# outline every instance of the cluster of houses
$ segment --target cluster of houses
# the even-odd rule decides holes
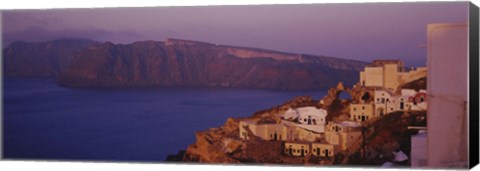
[[[400,85],[425,77],[427,71],[425,67],[413,68],[409,71],[406,70],[402,61],[396,60],[375,60],[368,66],[364,70],[360,72],[360,81],[362,86],[372,88],[374,89],[374,98],[373,102],[363,102],[356,104],[351,104],[350,109],[350,116],[352,121],[364,121],[378,117],[388,113],[399,111],[422,111],[427,110],[427,103],[426,90],[401,89],[399,94],[397,90]]]
[[[403,69],[403,65],[402,61],[381,60],[375,60],[372,66],[368,66],[360,74],[362,84],[360,85],[374,89],[373,102],[363,102],[350,105],[350,120],[338,122],[326,121],[327,111],[311,106],[288,109],[284,114],[280,123],[272,124],[262,124],[252,121],[241,121],[239,125],[239,130],[240,138],[249,140],[249,131],[263,140],[284,141],[283,154],[293,156],[303,156],[312,155],[322,157],[332,157],[338,152],[348,150],[353,144],[362,140],[362,122],[379,117],[392,112],[411,110],[426,110],[426,94],[425,90],[402,89],[400,94],[396,94],[394,90],[405,81],[421,78],[425,70],[421,68],[414,69],[408,72]]]
[[[351,121],[335,122],[326,122],[327,111],[323,109],[319,109],[312,106],[307,106],[293,109],[291,108],[286,111],[281,122],[276,124],[258,124],[257,122],[249,121],[241,121],[239,126],[240,130],[240,138],[248,140],[249,139],[248,132],[251,131],[255,136],[264,140],[281,141],[285,142],[283,150],[284,154],[294,156],[306,156],[310,154],[322,157],[333,157],[335,153],[341,150],[346,150],[353,142],[358,141],[361,136],[361,127],[360,123]]]
[[[350,104],[350,117],[352,121],[364,121],[375,118],[379,117],[385,114],[400,111],[425,111],[427,108],[427,99],[425,90],[421,90],[417,91],[413,89],[401,89],[401,94],[396,94],[391,91],[383,89],[374,89],[374,98],[373,102],[363,102],[354,104]]]

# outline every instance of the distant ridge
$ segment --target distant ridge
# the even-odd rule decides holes
[[[89,40],[72,39],[56,40],[39,43],[25,43],[21,46],[13,43],[3,50],[5,57],[5,76],[56,76],[60,84],[64,86],[84,87],[161,86],[208,86],[258,88],[290,90],[309,89],[324,89],[341,82],[349,86],[357,82],[358,73],[367,63],[359,61],[330,57],[289,53],[263,49],[214,44],[205,42],[169,38],[164,41],[139,41],[129,44],[115,44],[111,42],[100,43]]]
[[[92,45],[99,44],[99,42],[93,40],[83,39],[63,38],[65,39],[59,39],[43,42],[34,42],[16,41],[11,43],[2,51],[3,57],[3,72],[4,76],[54,76],[59,74],[69,66],[75,54],[86,49]]]

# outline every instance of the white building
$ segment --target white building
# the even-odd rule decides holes
[[[335,145],[337,150],[345,150],[351,146],[351,145],[360,140],[361,140],[361,130],[362,128],[360,124],[356,122],[344,121],[342,122],[329,122],[326,127],[325,138],[326,141],[330,144]]]
[[[364,121],[375,118],[376,117],[375,112],[374,105],[370,103],[363,103],[359,104],[350,104],[350,119],[353,121]]]
[[[401,103],[399,107],[399,110],[411,110],[416,111],[427,110],[427,94],[426,90],[420,90],[417,92],[416,90],[410,89],[402,89],[401,92],[402,102],[405,102],[405,104]]]
[[[426,76],[427,70],[425,67],[414,68],[409,71],[406,70],[403,62],[399,60],[374,60],[371,64],[365,67],[363,71],[360,72],[360,85],[368,87],[374,87],[381,88],[389,90],[394,91],[401,85],[405,83],[413,81]]]
[[[296,109],[298,113],[299,117],[298,120],[301,124],[312,125],[320,125],[324,126],[326,122],[325,123],[325,119],[327,115],[327,111],[323,109],[319,109],[315,107],[302,107]]]
[[[398,110],[398,107],[401,100],[393,92],[385,90],[380,89],[376,89],[374,92],[374,97],[375,111],[376,117],[378,117],[384,115],[388,113],[394,112]]]
[[[286,140],[287,128],[282,124],[259,124],[256,122],[248,120],[244,120],[246,121],[240,121],[239,126],[239,137],[243,139],[251,139],[246,128],[246,127],[252,132],[254,136],[256,136],[264,140],[273,140],[275,141]]]
[[[302,107],[294,109],[288,109],[285,113],[283,117],[287,120],[295,120],[300,124],[296,124],[296,126],[318,133],[323,133],[326,122],[327,111],[323,109],[319,109],[315,107],[311,106],[307,106],[309,107]]]

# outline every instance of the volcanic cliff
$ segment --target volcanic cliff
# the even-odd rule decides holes
[[[71,63],[75,55],[76,54],[86,49],[90,46],[99,43],[95,41],[80,39],[60,39],[46,42],[33,42],[33,43],[18,41],[12,43],[7,47],[3,49],[3,65],[4,69],[3,71],[5,76],[47,76],[49,77],[58,75],[66,69]]]
[[[220,45],[195,41],[171,39],[164,41],[143,41],[130,44],[114,44],[110,42],[100,43],[83,40],[78,42],[71,40],[62,42],[57,40],[43,43],[31,43],[19,42],[13,43],[4,50],[5,60],[5,75],[10,76],[56,76],[60,84],[64,86],[85,87],[162,86],[208,86],[276,89],[289,90],[312,89],[325,89],[332,86],[341,81],[348,85],[352,85],[358,81],[358,72],[367,64],[363,62],[330,57],[287,53],[261,49]]]

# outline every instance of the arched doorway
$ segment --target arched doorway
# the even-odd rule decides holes
[[[377,109],[377,112],[378,116],[382,116],[386,113],[384,113],[384,109],[381,107]]]

